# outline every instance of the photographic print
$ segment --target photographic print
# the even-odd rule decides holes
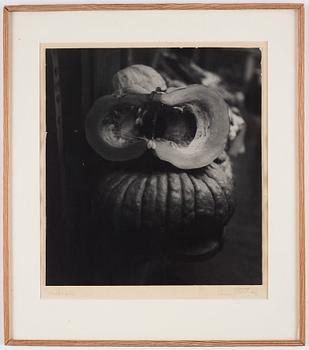
[[[42,50],[44,66],[42,132],[46,136],[42,152],[43,233],[43,272],[45,286],[218,286],[265,286],[265,231],[263,235],[262,126],[262,51],[259,46],[227,47],[135,47],[91,48],[71,47],[46,47]]]

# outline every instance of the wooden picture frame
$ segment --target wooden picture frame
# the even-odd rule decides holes
[[[6,6],[3,11],[4,25],[4,107],[3,146],[4,150],[3,157],[4,172],[3,179],[3,201],[4,205],[3,222],[4,296],[4,341],[6,345],[69,346],[206,346],[296,346],[305,345],[305,220],[304,197],[304,4],[293,4],[249,3],[247,4],[133,4],[71,5],[28,5]],[[298,335],[296,339],[254,339],[213,340],[175,339],[171,340],[159,339],[118,340],[120,339],[107,340],[91,339],[87,340],[51,339],[15,339],[12,335],[12,304],[11,293],[12,289],[11,242],[11,183],[10,179],[12,168],[10,146],[12,139],[12,132],[10,121],[12,110],[11,92],[12,86],[12,73],[10,68],[12,63],[11,39],[13,34],[11,24],[12,14],[19,12],[60,12],[65,11],[69,12],[82,11],[120,11],[138,11],[142,10],[153,11],[163,10],[170,11],[185,11],[189,10],[200,11],[216,10],[223,11],[256,10],[294,10],[297,14],[297,113],[297,127],[298,137],[297,151],[298,167],[297,172],[298,230],[297,234],[298,240],[298,285],[297,298],[298,310],[297,315]]]

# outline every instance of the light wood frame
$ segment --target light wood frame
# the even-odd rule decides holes
[[[3,11],[4,85],[4,102],[3,109],[4,113],[3,136],[3,163],[4,167],[3,180],[3,248],[4,283],[4,341],[6,345],[61,346],[152,346],[250,346],[296,346],[305,345],[305,220],[304,197],[304,8],[304,4],[273,3],[249,3],[245,4],[113,4],[55,5],[27,5],[5,6]],[[294,340],[205,340],[198,341],[192,340],[87,340],[30,340],[12,339],[10,325],[11,321],[10,282],[10,237],[9,216],[10,200],[9,196],[10,182],[10,97],[11,82],[10,67],[11,58],[10,41],[11,31],[10,24],[12,12],[55,11],[82,11],[151,10],[251,10],[249,9],[272,10],[282,10],[291,9],[297,11],[298,17],[298,41],[297,45],[298,55],[298,62],[297,82],[298,96],[297,100],[298,144],[298,225],[299,268],[298,275],[299,282],[298,303],[298,339]]]

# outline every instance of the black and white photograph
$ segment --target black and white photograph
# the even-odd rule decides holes
[[[43,158],[44,175],[42,190],[44,199],[42,217],[44,224],[44,270],[46,286],[243,286],[263,285],[263,257],[266,253],[262,222],[263,202],[262,73],[262,50],[258,47],[202,47],[168,47],[78,48],[69,46],[44,48],[45,85],[43,89],[45,109],[43,119],[45,142]]]

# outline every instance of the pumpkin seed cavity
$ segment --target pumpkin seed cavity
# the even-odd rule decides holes
[[[128,144],[136,142],[136,139],[141,138],[139,135],[139,131],[137,125],[135,124],[135,120],[138,107],[133,105],[123,105],[113,111],[108,117],[103,119],[102,122],[100,132],[102,138],[111,145],[118,148],[125,148]]]
[[[148,106],[122,105],[112,111],[108,118],[104,118],[101,128],[101,134],[108,143],[119,148],[125,147],[128,144],[136,142],[139,139],[146,140],[148,149],[156,149],[156,142],[169,142],[172,147],[185,147],[189,145],[195,137],[197,132],[197,127],[195,115],[188,106],[173,106],[173,107],[155,104]]]

